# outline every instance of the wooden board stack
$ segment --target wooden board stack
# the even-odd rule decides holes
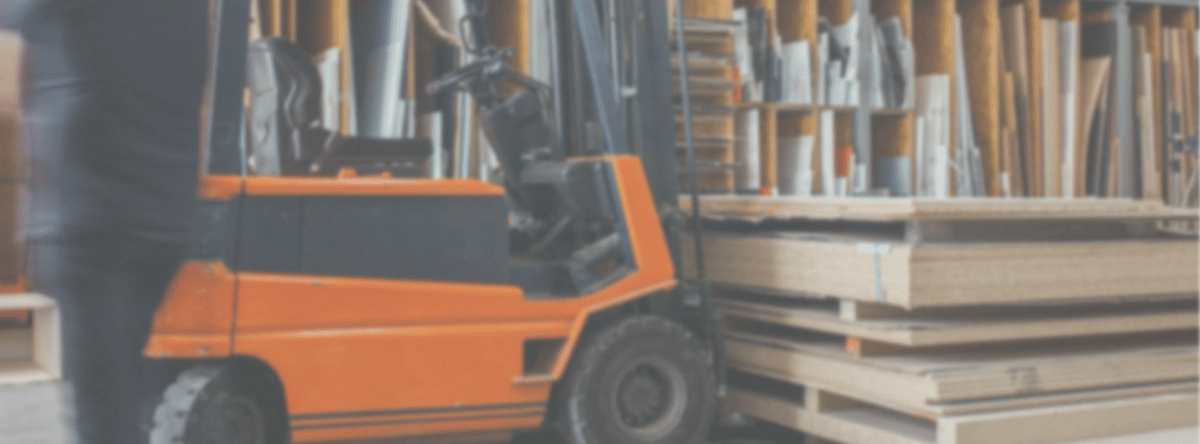
[[[1197,423],[1197,239],[1162,229],[1165,221],[1195,221],[1196,213],[1172,209],[1159,202],[1120,200],[843,200],[707,196],[701,201],[707,271],[727,328],[727,355],[731,367],[729,407],[746,415],[800,430],[817,437],[847,444],[914,443],[949,444],[984,443],[1027,444],[1061,442],[1193,426]]]

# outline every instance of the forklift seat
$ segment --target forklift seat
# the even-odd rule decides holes
[[[274,36],[253,41],[248,48],[248,85],[252,94],[250,112],[250,167],[254,174],[264,176],[335,175],[344,168],[386,170],[396,175],[416,175],[420,173],[403,165],[414,163],[424,164],[432,153],[433,147],[429,139],[379,139],[345,136],[321,126],[321,105],[322,96],[320,76],[313,62],[290,41]]]

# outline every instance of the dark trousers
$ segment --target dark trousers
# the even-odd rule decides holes
[[[68,238],[33,242],[31,252],[34,286],[57,301],[62,314],[64,373],[73,394],[74,422],[79,444],[128,444],[144,442],[156,393],[166,382],[168,375],[162,364],[142,358],[141,353],[148,339],[154,316],[183,257],[184,246],[175,244],[149,241],[129,236],[113,234],[90,234]]]

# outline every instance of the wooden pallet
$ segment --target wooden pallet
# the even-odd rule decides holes
[[[706,233],[703,238],[708,277],[714,283],[780,294],[805,294],[888,304],[906,308],[990,304],[1036,301],[1197,293],[1200,250],[1195,239],[1145,239],[1102,241],[964,243],[915,243],[897,242],[868,235],[840,236],[788,232],[750,234]],[[683,236],[684,257],[695,253],[689,236]],[[685,267],[694,267],[692,261],[685,261]],[[694,269],[684,270],[694,276]]]
[[[1079,304],[961,307],[907,311],[884,305],[847,300],[776,297],[719,289],[715,304],[726,317],[780,325],[844,336],[858,343],[859,353],[892,348],[925,347],[1012,341],[1172,331],[1196,329],[1200,322],[1195,297],[1171,298],[1131,302],[1115,300]]]
[[[13,328],[0,330],[0,386],[32,383],[59,380],[62,376],[60,324],[60,316],[55,302],[44,296],[31,293],[22,294],[0,294],[0,311],[13,310],[32,310],[32,324],[30,328]]]
[[[1017,343],[992,346],[968,346],[949,349],[918,350],[882,356],[856,356],[846,351],[844,338],[804,334],[793,330],[738,327],[727,333],[727,356],[731,367],[747,373],[801,385],[816,385],[928,416],[944,415],[955,410],[952,403],[1159,383],[1193,382],[1198,378],[1195,330],[1180,334],[1097,339],[1084,341]]]
[[[1194,385],[1178,392],[1144,392],[1120,391],[1099,395],[1104,399],[1036,407],[998,410],[976,413],[923,418],[816,388],[804,387],[803,396],[789,398],[778,393],[734,387],[726,398],[731,408],[749,415],[822,438],[846,444],[1044,444],[1196,426],[1198,397]]]

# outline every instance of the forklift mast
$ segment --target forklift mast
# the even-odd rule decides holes
[[[570,8],[560,8],[553,27],[558,37],[572,45],[559,45],[566,71],[555,85],[547,85],[511,70],[505,62],[512,51],[490,45],[484,21],[488,0],[470,0],[465,25],[476,61],[426,86],[431,93],[456,88],[469,92],[483,109],[499,110],[482,121],[505,170],[504,181],[511,198],[527,209],[537,207],[545,193],[531,197],[521,177],[539,174],[523,170],[538,161],[558,161],[575,156],[635,154],[640,157],[665,234],[675,270],[683,270],[679,241],[685,220],[678,210],[677,168],[674,129],[667,2],[648,0],[635,0],[605,3],[613,7],[604,23],[615,23],[604,36],[596,1],[569,0]],[[212,0],[209,71],[202,117],[202,174],[247,175],[245,146],[241,140],[244,109],[242,90],[247,80],[247,41],[249,0]],[[681,321],[707,339],[712,328],[702,285],[683,285],[680,290],[650,298],[648,311]],[[586,152],[581,126],[599,127],[603,152]],[[508,98],[501,98],[495,85],[500,79],[520,85],[525,90]],[[564,144],[558,128],[571,133],[572,143]],[[541,175],[570,174],[559,170],[542,168]],[[536,247],[536,236],[531,236],[524,247]],[[609,52],[610,43],[620,50]],[[569,110],[563,103],[577,104]],[[542,232],[553,230],[552,223]],[[589,201],[585,198],[576,207]]]

